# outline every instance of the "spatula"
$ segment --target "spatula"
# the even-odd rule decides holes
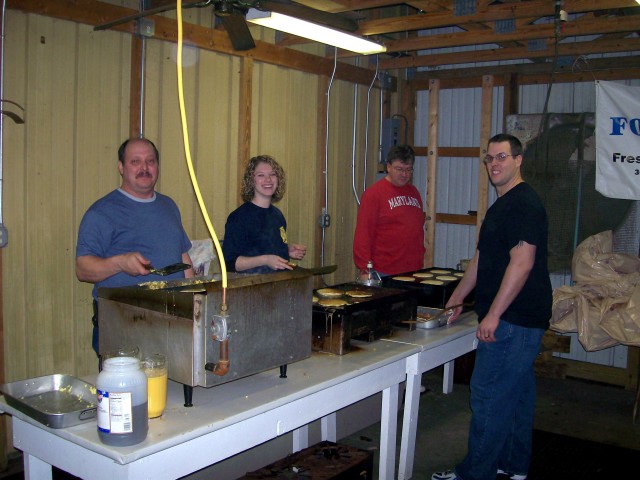
[[[149,272],[159,275],[164,276],[183,271],[191,267],[191,265],[184,263],[176,263],[157,269],[149,265]]]

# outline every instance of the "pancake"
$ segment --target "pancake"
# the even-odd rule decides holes
[[[463,277],[464,275],[464,273],[462,272],[458,272],[454,273],[454,276],[459,277]]]
[[[444,285],[444,282],[439,280],[424,280],[420,282],[421,284],[436,285]]]
[[[317,294],[322,297],[333,298],[342,296],[344,293],[342,290],[330,288],[321,288],[316,291]]]
[[[317,296],[313,295],[312,297],[312,301],[313,303],[317,303],[319,299]]]
[[[417,272],[413,274],[414,277],[421,278],[430,278],[434,277],[434,274],[426,272]]]
[[[318,303],[322,306],[327,307],[337,307],[342,306],[347,304],[347,301],[342,299],[327,298],[325,299],[320,299]]]
[[[412,276],[395,276],[397,277],[392,277],[393,280],[409,282],[414,282],[416,279]]]
[[[436,279],[439,280],[448,281],[452,281],[457,280],[457,277],[453,276],[450,276],[445,275],[441,276],[437,276]]]
[[[374,295],[372,293],[362,290],[351,290],[346,292],[346,295],[350,297],[357,298],[366,298],[371,297]]]
[[[448,270],[437,269],[433,269],[429,272],[436,274],[449,274],[452,273]]]

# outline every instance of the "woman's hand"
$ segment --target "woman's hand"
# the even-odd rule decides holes
[[[263,264],[274,270],[285,270],[283,269],[292,270],[293,266],[289,262],[289,261],[283,258],[276,255],[265,255],[265,263]]]
[[[305,245],[297,244],[293,244],[289,245],[289,257],[292,259],[299,260],[303,259],[306,253],[306,247]]]

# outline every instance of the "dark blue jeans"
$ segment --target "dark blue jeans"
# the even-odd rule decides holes
[[[501,321],[494,334],[496,341],[491,343],[480,342],[477,349],[474,369],[470,383],[471,393],[470,404],[472,412],[468,443],[468,453],[462,463],[455,468],[456,473],[462,480],[495,480],[497,470],[501,469],[512,474],[527,475],[530,462],[536,393],[534,362],[539,351],[544,329],[526,328]]]

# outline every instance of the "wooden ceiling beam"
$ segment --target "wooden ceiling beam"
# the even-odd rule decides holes
[[[537,24],[524,26],[511,33],[496,33],[492,30],[486,30],[470,32],[460,32],[432,35],[399,40],[392,40],[385,43],[388,53],[421,50],[430,50],[436,48],[442,48],[491,44],[509,41],[523,41],[550,38],[555,38],[555,24]],[[597,35],[606,33],[629,32],[634,32],[640,29],[640,17],[617,17],[614,22],[607,18],[594,17],[578,22],[568,22],[563,25],[562,37]]]
[[[245,51],[234,50],[226,32],[188,23],[183,23],[183,36],[185,43],[206,50],[242,57],[250,57],[257,61],[324,76],[331,76],[334,68],[333,58],[326,58],[274,45],[267,42],[255,41],[256,48]],[[93,0],[60,0],[44,2],[40,0],[7,0],[7,8],[23,11],[95,26],[130,15],[137,11]],[[341,62],[335,73],[336,78],[365,85],[371,84],[372,70]],[[155,23],[155,32],[152,38],[177,43],[177,21],[163,16],[151,16]],[[135,34],[134,21],[129,23],[113,26],[111,30]],[[392,79],[391,91],[396,89],[395,79]]]
[[[391,60],[380,60],[380,69],[392,69],[422,67],[436,67],[444,65],[450,65],[479,62],[493,62],[503,60],[516,60],[527,58],[553,57],[555,53],[553,46],[544,50],[532,51],[525,47],[505,49],[501,48],[494,48],[482,50],[402,57]],[[615,53],[640,50],[640,38],[606,39],[578,42],[558,45],[558,56],[575,56],[602,53]],[[640,63],[640,56],[635,56],[636,61]]]
[[[388,40],[387,45],[391,58],[386,55],[380,56],[380,66],[389,70],[416,67],[425,67],[505,60],[527,60],[538,63],[548,62],[555,54],[556,26],[552,23],[530,24],[547,13],[555,13],[555,3],[548,0],[525,0],[492,5],[488,0],[478,1],[478,14],[469,16],[453,16],[454,0],[417,0],[403,3],[391,0],[300,0],[301,3],[312,4],[318,8],[329,8],[347,11],[374,9],[370,11],[372,17],[382,14],[385,7],[403,6],[407,9],[420,8],[429,10],[428,14],[407,14],[393,31],[404,31],[407,38]],[[596,53],[639,52],[638,39],[626,38],[632,31],[640,31],[640,15],[619,15],[612,19],[605,15],[593,15],[606,10],[633,7],[628,13],[640,12],[635,0],[563,0],[563,8],[571,13],[590,12],[562,25],[561,41],[558,47],[558,55],[587,55]],[[249,56],[255,60],[322,75],[331,74],[334,59],[306,53],[259,41],[257,49],[241,52],[233,50],[226,31],[185,24],[185,37],[203,49],[241,57]],[[6,0],[8,8],[96,26],[137,13],[137,10],[95,0]],[[366,85],[370,82],[371,70],[341,62],[337,77]],[[165,16],[151,16],[156,23],[155,38],[175,42],[177,27],[175,21]],[[416,29],[446,25],[460,25],[468,31],[417,37]],[[514,18],[516,22],[515,32],[500,35],[486,25],[500,18]],[[442,53],[436,49],[477,45],[488,45],[495,48],[464,52]],[[361,24],[393,25],[400,18],[375,18]],[[547,49],[529,51],[529,40],[547,40]],[[115,30],[135,34],[135,22],[111,27]],[[571,43],[572,37],[601,36],[597,41]],[[341,51],[340,57],[354,56]]]
[[[396,0],[318,0],[294,0],[299,3],[328,12],[334,13],[338,13],[358,10],[362,10],[400,5],[404,5],[406,3]],[[412,2],[405,2],[410,4]]]
[[[520,79],[520,77],[537,77],[541,75],[549,75],[554,67],[551,62],[534,64],[508,64],[479,67],[473,69],[467,68],[455,68],[415,72],[412,78],[413,82],[426,84],[430,80],[435,78],[444,81],[465,78],[475,78],[478,82],[478,87],[481,83],[481,77],[485,75],[493,75],[500,77],[515,75]],[[582,74],[587,73],[597,75],[600,71],[625,70],[640,69],[640,62],[636,57],[630,56],[623,57],[609,57],[590,59],[575,62],[571,65],[556,66],[556,72],[563,75],[568,74]]]
[[[451,11],[444,11],[359,22],[358,34],[365,35],[387,34],[410,30],[421,30],[451,26],[458,26],[462,28],[465,24],[474,23],[492,22],[498,20],[516,19],[527,17],[546,17],[555,15],[555,7],[554,2],[547,0],[534,0],[526,2],[490,5],[483,7],[479,7],[475,15],[458,16],[452,15]],[[631,7],[639,7],[635,0],[564,0],[563,9],[572,14]]]

